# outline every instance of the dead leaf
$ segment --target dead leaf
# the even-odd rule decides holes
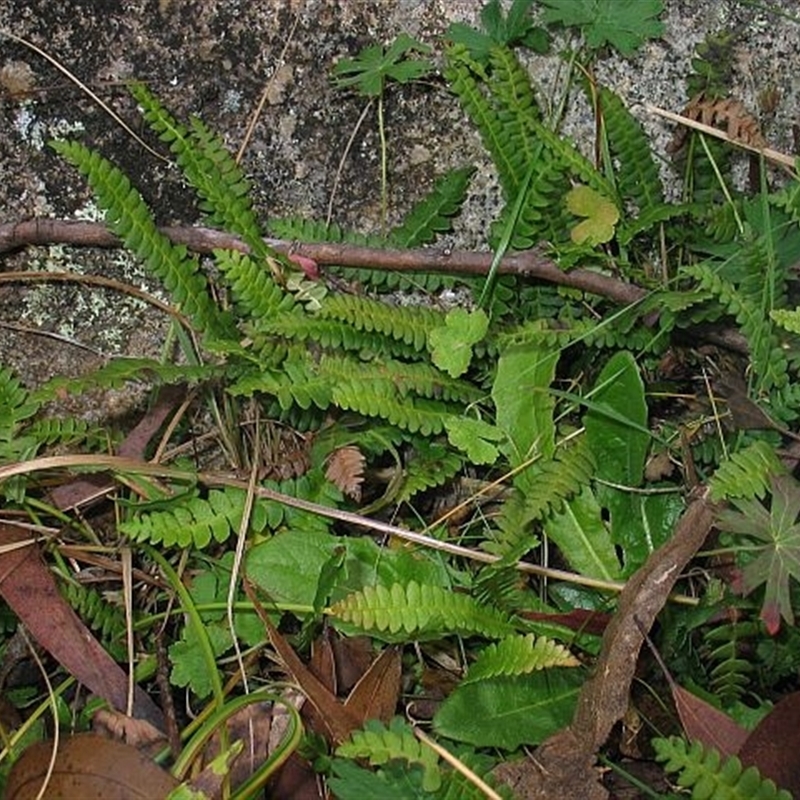
[[[94,693],[105,699],[116,709],[125,709],[127,705],[128,676],[103,648],[58,591],[52,574],[42,561],[38,545],[32,544],[22,548],[2,551],[0,555],[0,593],[19,619],[40,645],[51,653],[65,669]],[[140,687],[136,687],[134,699],[134,716],[144,719],[159,728],[164,728],[163,715],[156,705]],[[30,540],[30,531],[8,523],[0,523],[0,545]]]
[[[775,706],[761,721],[751,733],[738,754],[743,764],[757,766],[763,777],[771,778],[779,788],[786,789],[795,797],[800,797],[800,692],[793,692],[779,701]]]
[[[376,719],[388,724],[396,710],[401,688],[401,651],[396,647],[391,646],[384,649],[351,691],[344,704],[347,709],[356,715],[362,724],[371,719]]]
[[[164,797],[179,784],[174,777],[129,745],[92,734],[86,733],[72,736],[61,741],[45,795],[48,800],[75,800],[79,798],[113,798],[117,800],[154,800]],[[27,748],[11,769],[5,789],[5,800],[35,800],[47,776],[53,748],[53,741],[40,741]]]
[[[365,457],[358,447],[351,445],[335,449],[329,458],[325,474],[327,479],[334,483],[344,494],[357,502],[361,500],[361,489],[364,479],[364,473],[366,461]]]
[[[714,748],[724,756],[737,755],[748,736],[749,732],[722,711],[673,682],[671,686],[673,699],[685,733],[688,738],[700,741],[706,746]]]
[[[95,733],[124,742],[140,750],[151,749],[154,745],[160,749],[167,743],[164,733],[146,721],[141,719],[130,717],[121,712],[105,709],[100,709],[92,715],[92,726]]]

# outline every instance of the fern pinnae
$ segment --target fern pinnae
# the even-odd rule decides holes
[[[185,247],[173,245],[157,227],[148,206],[124,173],[97,153],[90,150],[78,142],[58,141],[50,144],[59,154],[79,169],[89,182],[102,208],[106,210],[108,224],[124,243],[163,283],[176,303],[191,320],[195,328],[217,338],[224,338],[232,333],[231,320],[213,303],[206,278],[200,270],[198,259],[189,256]]]
[[[416,638],[438,638],[445,634],[480,635],[492,638],[499,638],[512,632],[513,627],[504,613],[487,606],[481,606],[470,596],[453,592],[445,588],[412,581],[405,585],[397,583],[390,586],[368,586],[336,603],[329,610],[334,618],[356,626],[375,636],[389,641],[402,640],[410,635]]]
[[[757,498],[764,499],[770,488],[771,476],[785,473],[785,469],[775,453],[775,449],[764,441],[756,441],[740,449],[720,464],[710,481],[711,498],[715,501],[734,498],[750,499]]]
[[[777,787],[772,780],[762,778],[757,768],[752,766],[745,768],[737,757],[722,758],[717,750],[704,748],[699,742],[688,743],[680,737],[653,738],[652,744],[656,752],[656,759],[664,763],[664,770],[671,773],[678,772],[678,786],[693,790],[692,797],[701,797],[710,800],[791,800],[791,793]]]
[[[462,684],[470,683],[492,677],[520,675],[552,667],[578,667],[580,663],[566,647],[546,637],[535,637],[532,633],[524,636],[515,635],[507,637],[484,648],[471,666]]]
[[[431,192],[415,205],[405,217],[401,225],[390,231],[388,238],[390,242],[401,248],[419,247],[435,240],[439,234],[450,231],[452,227],[452,219],[464,203],[471,178],[475,171],[474,167],[469,166],[453,169],[437,180]]]

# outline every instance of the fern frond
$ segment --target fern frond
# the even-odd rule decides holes
[[[461,410],[439,401],[422,398],[401,398],[389,382],[377,383],[359,380],[358,376],[343,380],[333,387],[333,401],[340,408],[357,412],[363,416],[381,418],[396,426],[413,433],[420,433],[427,436],[439,434],[444,430],[444,420],[449,414],[457,413]]]
[[[23,386],[21,382],[12,370],[0,365],[0,408],[4,409],[0,419],[0,443],[10,442],[15,435],[20,425],[35,414],[38,410],[40,405]]]
[[[664,192],[657,166],[653,158],[649,142],[641,125],[625,106],[621,99],[612,91],[605,87],[600,87],[598,94],[600,112],[610,151],[617,165],[615,176],[619,193],[624,200],[632,201],[636,206],[640,216],[659,207],[663,207]]]
[[[463,457],[440,443],[422,438],[418,438],[413,443],[413,455],[404,466],[404,479],[396,500],[401,503],[409,500],[416,494],[427,489],[442,485],[453,478],[462,469],[464,462]]]
[[[126,630],[126,621],[124,612],[121,606],[110,603],[102,594],[91,588],[67,580],[60,587],[61,593],[70,605],[87,625],[99,635],[104,646],[115,659],[122,660],[127,656],[124,645]]]
[[[755,665],[742,656],[742,642],[754,632],[754,624],[746,622],[735,622],[726,624],[716,625],[705,630],[703,644],[707,651],[704,656],[704,661],[708,661],[711,667],[709,675],[711,690],[720,699],[724,706],[729,706],[743,698],[752,684]]]
[[[320,360],[320,371],[330,377],[333,382],[355,378],[360,381],[380,383],[388,382],[396,389],[398,396],[404,398],[413,395],[450,402],[458,402],[466,404],[476,402],[483,397],[483,392],[469,382],[451,377],[430,364],[423,362],[410,363],[388,358],[382,359],[374,358],[368,361],[356,361],[331,354],[325,354]]]
[[[99,388],[118,388],[131,381],[145,381],[151,384],[195,383],[217,377],[221,372],[220,368],[210,365],[187,365],[163,364],[152,359],[142,358],[115,358],[97,370],[85,376],[73,378],[58,376],[51,379],[35,390],[31,395],[33,400],[40,403],[50,402],[65,393],[76,394]]]
[[[290,312],[295,304],[293,296],[280,288],[274,280],[270,271],[256,262],[252,257],[237,251],[225,250],[214,251],[215,261],[230,288],[234,301],[241,310],[243,316],[251,321],[257,331],[275,315]]]
[[[507,637],[483,649],[463,680],[462,685],[491,677],[502,676],[520,675],[551,667],[570,667],[579,666],[579,662],[566,647],[547,637],[535,637],[532,633],[524,636],[515,635]]]
[[[388,238],[391,243],[400,248],[410,248],[422,246],[435,240],[438,235],[452,230],[452,219],[460,210],[466,198],[470,180],[475,171],[474,166],[453,169],[437,180],[429,194],[421,201],[414,206],[404,219],[401,225],[390,231]]]
[[[438,638],[445,634],[482,635],[491,638],[499,638],[511,633],[513,628],[506,614],[492,607],[479,605],[471,596],[454,592],[446,588],[412,581],[406,585],[401,584],[369,586],[348,596],[330,608],[330,613],[343,622],[351,624],[379,638],[401,641],[410,636],[414,638]]]
[[[207,280],[200,270],[198,258],[189,256],[186,247],[173,244],[157,227],[150,211],[140,194],[132,185],[125,174],[99,154],[90,150],[78,142],[59,141],[50,143],[54,150],[76,167],[87,179],[97,198],[99,206],[105,210],[108,224],[124,243],[164,285],[175,302],[190,319],[195,328],[215,338],[225,338],[232,335],[232,325],[230,317],[218,308],[211,297]]]
[[[757,768],[752,766],[744,769],[739,759],[733,756],[723,760],[715,749],[706,749],[697,741],[690,745],[681,737],[653,738],[652,744],[656,752],[656,760],[664,762],[665,772],[679,772],[678,782],[679,786],[692,789],[692,796],[709,800],[791,800],[791,793],[777,788],[772,780],[762,778]]]
[[[337,748],[335,755],[352,759],[364,759],[373,766],[386,764],[394,760],[420,765],[424,774],[422,788],[427,792],[438,792],[442,783],[442,776],[439,766],[439,756],[435,751],[418,740],[409,726],[402,717],[394,717],[388,727],[376,719],[368,721],[362,730],[353,732],[350,739]]]
[[[507,200],[513,200],[520,190],[536,147],[531,123],[538,118],[539,114],[529,77],[510,49],[497,46],[490,51],[490,73],[469,56],[469,51],[462,45],[455,45],[446,52],[447,64],[444,73],[452,91],[457,95],[463,107],[477,128],[486,147],[491,155]]]
[[[733,498],[752,499],[756,497],[763,499],[770,490],[770,480],[773,475],[785,474],[785,469],[771,446],[763,441],[756,441],[746,447],[739,450],[721,463],[709,482],[711,499],[718,501]]]
[[[333,395],[331,383],[327,376],[321,375],[309,358],[287,358],[279,368],[252,371],[241,377],[229,387],[228,391],[233,395],[252,396],[256,391],[276,397],[282,410],[289,410],[294,404],[306,411],[313,406],[324,411],[331,404]]]
[[[583,438],[572,445],[558,450],[553,460],[536,462],[528,468],[530,474],[529,485],[535,485],[536,491],[528,494],[516,491],[504,502],[498,521],[498,527],[492,531],[492,538],[482,544],[484,549],[508,559],[519,559],[530,549],[538,544],[538,538],[530,533],[530,523],[560,510],[564,501],[575,495],[588,485],[595,471],[594,457]]]
[[[416,306],[410,307],[390,306],[383,302],[369,298],[344,294],[337,294],[326,297],[318,314],[322,319],[334,319],[349,323],[360,330],[377,332],[411,345],[419,352],[425,349],[430,331],[444,325],[444,314],[431,309]]]
[[[228,488],[224,490],[212,489],[206,499],[196,496],[184,497],[170,509],[140,513],[131,519],[122,521],[117,528],[133,540],[171,547],[205,549],[212,541],[223,543],[239,528],[245,504],[245,491]],[[266,525],[265,515],[260,506],[255,505],[250,525],[256,530],[263,530]]]
[[[265,319],[259,322],[259,330],[265,333],[281,336],[294,342],[310,341],[327,350],[345,349],[366,356],[372,355],[411,359],[418,357],[419,351],[414,344],[407,344],[403,341],[388,337],[378,331],[367,331],[356,328],[350,322],[334,319],[325,319],[307,314],[289,312],[270,319]]]

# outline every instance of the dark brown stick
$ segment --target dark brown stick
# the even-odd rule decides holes
[[[455,250],[420,249],[400,250],[366,247],[343,243],[302,243],[268,240],[269,245],[285,255],[309,258],[321,266],[332,265],[387,270],[419,272],[440,272],[471,275],[488,275],[493,258],[492,253]],[[595,294],[625,305],[634,303],[646,296],[647,290],[612,277],[579,268],[566,272],[535,248],[528,251],[509,254],[502,259],[498,268],[498,273],[523,275]],[[120,247],[120,240],[102,223],[35,218],[19,222],[0,224],[0,253],[26,246],[59,243],[100,247]],[[247,252],[247,245],[236,236],[205,227],[173,226],[160,229],[174,242],[184,244],[196,252],[208,253],[216,249],[232,249]]]

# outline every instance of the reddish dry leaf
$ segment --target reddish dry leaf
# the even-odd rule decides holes
[[[788,791],[795,797],[800,797],[800,692],[794,692],[781,699],[770,712],[754,729],[740,750],[738,755],[744,765],[755,765],[764,777],[771,778],[779,787]]]
[[[124,742],[140,750],[146,750],[150,751],[162,748],[166,743],[164,733],[145,720],[134,718],[117,711],[105,709],[100,709],[92,715],[92,728],[95,733]]]
[[[750,733],[726,714],[672,681],[671,683],[672,696],[686,736],[690,739],[698,740],[707,747],[715,748],[724,756],[737,755]]]
[[[564,626],[574,631],[585,633],[592,635],[602,636],[611,618],[610,614],[593,610],[576,608],[566,613],[549,613],[524,611],[519,615],[530,620],[548,622]]]
[[[128,676],[102,647],[58,591],[51,572],[42,561],[38,545],[32,544],[21,548],[0,552],[0,594],[39,644],[47,650],[80,682],[118,709],[127,708]],[[163,728],[163,714],[144,691],[137,687],[134,699],[134,716],[144,719],[159,728]],[[0,544],[12,544],[30,539],[30,531],[8,523],[0,523]]]
[[[384,650],[358,682],[345,701],[344,706],[358,717],[362,724],[371,719],[377,719],[387,724],[394,715],[400,694],[401,684],[401,653],[398,647],[389,647]]]
[[[117,800],[154,800],[164,797],[179,784],[174,777],[129,745],[92,734],[77,734],[61,741],[52,774],[44,797],[50,800],[75,800],[79,798],[113,798]],[[34,800],[46,778],[53,750],[53,741],[42,741],[34,744],[25,750],[10,772],[4,795],[7,800]]]
[[[359,503],[361,496],[361,487],[364,481],[365,457],[358,447],[352,445],[339,448],[332,453],[328,460],[325,476],[332,482],[347,496]]]

